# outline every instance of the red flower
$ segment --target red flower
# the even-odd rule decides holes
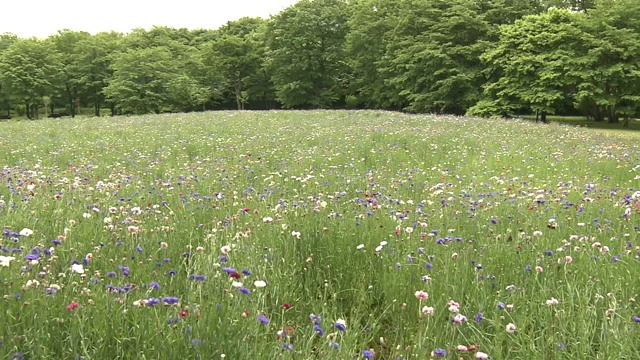
[[[72,302],[65,308],[69,311],[70,311],[78,307],[79,305],[76,301]]]
[[[292,306],[288,303],[283,303],[282,306],[285,310],[289,310],[291,307]]]
[[[238,279],[242,276],[240,274],[236,272],[231,272],[233,273],[229,273],[229,276],[232,278]]]
[[[187,316],[188,314],[188,312],[186,311],[181,311],[179,314],[179,316],[183,318]]]

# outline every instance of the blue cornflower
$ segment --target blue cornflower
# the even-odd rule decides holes
[[[497,305],[498,310],[504,310],[505,306],[506,305],[502,302],[499,302]]]
[[[243,287],[239,287],[238,290],[242,293],[249,295],[251,294],[251,291],[247,288]]]
[[[159,290],[160,286],[158,282],[152,281],[149,285],[149,287],[155,290]]]
[[[269,324],[270,322],[270,321],[266,316],[262,315],[258,315],[257,318],[258,321],[263,324]]]
[[[338,343],[331,341],[329,343],[329,347],[336,349],[339,349],[340,347],[339,343]]]
[[[169,305],[176,304],[179,302],[179,298],[178,297],[174,297],[166,296],[162,298],[162,302]]]
[[[339,322],[336,322],[334,325],[335,328],[341,331],[346,332],[346,326],[343,324]]]
[[[251,271],[250,271],[246,269],[242,269],[241,272],[243,274],[246,276],[250,276],[252,274]]]
[[[319,336],[323,336],[325,333],[323,329],[316,323],[313,328],[314,330],[318,335]]]
[[[640,317],[636,316],[633,316],[632,318],[634,322],[636,322],[640,323]]]
[[[437,348],[432,352],[432,356],[435,357],[445,357],[446,355],[446,350],[441,348]]]
[[[475,320],[478,324],[479,323],[483,320],[483,313],[479,312],[481,313],[477,313],[477,315],[475,316]]]
[[[370,350],[366,349],[362,351],[363,358],[370,359],[374,357],[374,352]]]

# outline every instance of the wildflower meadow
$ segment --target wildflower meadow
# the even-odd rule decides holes
[[[586,129],[513,120],[494,120],[367,111],[277,111],[269,112],[215,112],[112,118],[64,119],[0,123],[0,359],[538,359],[640,359],[640,142],[637,137],[608,135]]]

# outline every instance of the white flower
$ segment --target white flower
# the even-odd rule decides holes
[[[23,228],[19,233],[22,237],[23,236],[27,237],[32,235],[33,234],[33,230],[27,228]]]
[[[375,249],[376,252],[380,252],[381,251],[383,247],[380,245],[381,246],[377,246]]]
[[[268,223],[273,222],[273,218],[271,217],[265,217],[262,219],[264,223]]]
[[[15,257],[0,256],[0,266],[8,267],[9,266],[11,261],[15,260]]]
[[[265,281],[260,280],[256,280],[254,283],[254,286],[258,288],[262,288],[266,286],[267,285]]]
[[[301,233],[296,231],[292,231],[291,235],[296,238],[299,239],[300,239]]]
[[[242,287],[244,285],[241,282],[233,281],[232,284],[233,287],[238,288]]]
[[[512,323],[510,323],[506,325],[506,331],[509,333],[514,333],[517,329],[516,325]]]
[[[82,274],[84,273],[84,269],[82,264],[75,264],[71,265],[71,271],[77,273]]]
[[[546,304],[549,305],[555,305],[559,304],[559,301],[557,300],[558,299],[552,298],[548,300],[546,300]]]
[[[221,250],[222,253],[226,255],[227,254],[231,251],[231,247],[228,245],[224,245],[226,246],[222,246],[220,250]]]
[[[360,250],[364,248],[366,246],[363,244],[359,244],[357,247],[358,250]]]

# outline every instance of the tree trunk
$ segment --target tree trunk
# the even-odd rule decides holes
[[[619,123],[619,117],[614,106],[613,108],[613,106],[609,108],[608,120],[609,123]]]
[[[629,114],[624,114],[623,119],[623,128],[629,128],[629,122],[630,118]]]
[[[94,114],[96,117],[100,117],[100,105],[98,101],[95,101],[94,104]]]
[[[111,103],[110,106],[111,111],[111,115],[112,117],[116,116],[116,107],[115,103]]]
[[[237,110],[242,110],[243,106],[241,96],[241,87],[239,83],[237,82],[235,85],[235,94],[237,106]]]
[[[536,124],[539,120],[539,112],[537,109],[535,113],[536,115],[535,120]]]
[[[30,103],[27,101],[25,104],[25,108],[26,112],[25,113],[28,119],[30,120],[32,119],[30,111]]]
[[[52,116],[55,112],[55,106],[53,102],[51,102],[50,107],[50,113]]]
[[[541,122],[546,124],[547,122],[548,124],[547,117],[547,113],[546,111],[542,111],[541,114]]]

